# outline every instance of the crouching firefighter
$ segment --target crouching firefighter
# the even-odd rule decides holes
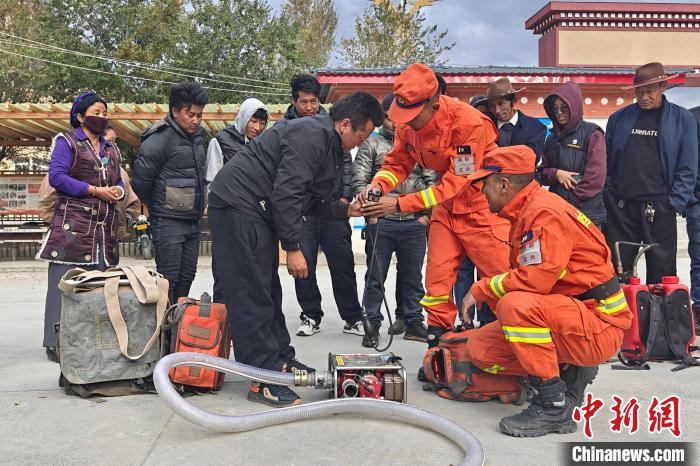
[[[527,146],[502,147],[486,154],[482,168],[468,177],[471,182],[483,181],[482,190],[486,197],[491,211],[510,221],[510,270],[475,283],[464,300],[462,309],[467,309],[476,301],[486,301],[495,312],[498,322],[480,328],[471,333],[466,345],[472,365],[491,374],[526,376],[534,390],[530,406],[519,414],[500,420],[500,431],[511,436],[531,437],[554,433],[571,433],[577,429],[572,417],[574,406],[580,405],[586,385],[592,382],[598,371],[597,366],[615,354],[621,345],[624,330],[631,326],[632,315],[614,272],[609,249],[602,234],[584,214],[558,196],[545,190],[535,180],[535,154]]]

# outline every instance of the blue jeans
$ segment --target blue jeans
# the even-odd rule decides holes
[[[691,296],[693,303],[693,308],[696,314],[696,320],[700,321],[700,319],[697,315],[700,310],[700,202],[699,202],[686,209],[686,214],[687,232],[689,240],[688,245],[688,251],[691,261],[690,279],[691,281]]]
[[[179,297],[188,297],[191,285],[195,277],[198,259],[200,234],[198,222],[159,217],[150,217],[152,237],[155,251],[155,258],[157,270],[169,281],[169,299],[171,304],[176,302]]]
[[[458,274],[456,282],[454,286],[454,295],[455,303],[461,316],[462,302],[463,298],[466,296],[469,290],[474,283],[475,264],[466,256],[458,271]],[[475,308],[475,306],[471,306],[469,310],[469,314],[473,319]]]
[[[474,276],[475,264],[466,256],[459,269],[458,273],[457,280],[454,286],[454,299],[459,312],[459,316],[461,316],[462,301],[475,281]],[[497,319],[486,303],[483,303],[480,308],[477,317],[481,325],[492,322]],[[476,306],[472,306],[468,311],[468,314],[473,321],[475,318]]]
[[[402,221],[385,219],[380,219],[377,224],[367,226],[365,250],[367,255],[366,290],[362,300],[370,321],[381,322],[383,317],[380,311],[383,299],[385,281],[393,252],[397,254],[397,281],[396,286],[397,308],[402,310],[403,318],[407,325],[423,319],[420,301],[425,293],[422,283],[422,270],[426,247],[426,227],[416,220],[406,220]],[[375,264],[373,260],[372,251],[376,238]]]

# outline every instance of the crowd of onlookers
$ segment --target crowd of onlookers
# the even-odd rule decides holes
[[[53,144],[48,178],[41,195],[50,232],[38,255],[50,263],[44,341],[49,358],[56,359],[54,325],[60,315],[60,295],[56,284],[69,268],[102,269],[118,264],[118,226],[124,214],[132,221],[139,198],[148,208],[158,271],[170,281],[169,301],[188,295],[196,271],[200,238],[199,220],[206,212],[210,186],[224,166],[270,126],[268,109],[259,99],[247,98],[241,105],[235,122],[213,136],[207,148],[201,122],[208,95],[197,83],[184,83],[171,86],[168,116],[145,130],[130,182],[120,165],[122,160],[109,128],[106,102],[92,91],[78,96],[71,110],[71,130],[59,134]],[[634,86],[636,101],[611,115],[605,129],[584,120],[581,88],[572,80],[558,87],[544,100],[543,107],[552,124],[550,134],[543,123],[517,109],[517,92],[506,77],[490,83],[484,94],[474,96],[469,103],[492,119],[499,133],[498,146],[527,145],[538,158],[538,181],[575,206],[604,233],[611,249],[618,240],[659,244],[646,253],[647,283],[658,283],[662,276],[676,275],[677,214],[687,218],[693,301],[700,305],[700,184],[698,177],[698,126],[700,107],[690,111],[668,101],[664,94],[669,79],[660,63],[650,63],[637,69],[644,85]],[[422,275],[430,210],[368,219],[363,231],[367,261],[364,293],[358,295],[349,219],[315,216],[312,208],[305,214],[300,250],[308,265],[308,275],[294,280],[300,311],[299,337],[319,333],[324,312],[316,275],[317,255],[321,248],[327,260],[336,307],[345,323],[342,332],[364,336],[363,346],[377,345],[377,336],[363,335],[363,308],[368,319],[381,326],[385,282],[393,254],[397,258],[395,319],[388,332],[412,340],[427,341],[421,303],[424,294]],[[378,131],[360,144],[355,157],[343,157],[342,175],[329,203],[347,205],[380,172],[385,154],[392,150],[396,125],[387,116],[394,95],[389,94],[380,101],[385,117]],[[312,75],[296,75],[291,82],[292,102],[283,118],[290,121],[326,112],[320,104],[321,85]],[[392,191],[391,197],[422,191],[438,182],[438,174],[417,164],[409,177]],[[464,259],[454,290],[454,302],[459,305],[476,277],[472,259]],[[221,268],[214,265],[214,301],[224,302]],[[489,308],[470,309],[473,318],[483,323],[495,319]],[[622,269],[630,269],[635,250],[622,249]],[[441,94],[450,95],[445,81],[438,75]],[[267,199],[258,200],[260,210],[268,212]],[[254,246],[263,240],[257,236],[249,238]],[[235,180],[244,187],[249,180]]]

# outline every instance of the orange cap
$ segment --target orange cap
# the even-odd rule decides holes
[[[394,85],[393,91],[395,98],[389,110],[388,115],[391,120],[397,123],[407,123],[414,119],[437,92],[438,88],[438,81],[433,71],[425,65],[419,63],[415,63],[406,68],[397,78]]]
[[[513,146],[500,147],[491,151],[484,156],[482,168],[470,175],[467,179],[472,183],[487,177],[495,173],[504,174],[531,174],[535,172],[536,157],[532,149],[524,145],[517,145]]]

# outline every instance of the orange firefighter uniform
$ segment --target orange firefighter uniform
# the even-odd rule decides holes
[[[477,187],[470,186],[467,177],[481,167],[484,154],[495,148],[498,135],[494,124],[487,116],[465,103],[443,96],[439,97],[439,108],[430,121],[417,131],[404,123],[411,120],[437,92],[437,81],[432,71],[423,65],[415,64],[405,70],[396,81],[394,89],[395,99],[389,111],[389,118],[398,123],[393,148],[384,158],[384,164],[371,183],[381,185],[382,193],[388,193],[409,176],[416,163],[440,173],[441,179],[436,185],[419,192],[401,196],[398,201],[400,212],[412,212],[432,208],[428,239],[428,260],[426,270],[426,293],[420,303],[428,311],[428,326],[452,328],[457,310],[451,294],[460,264],[467,255],[474,263],[481,277],[490,277],[508,269],[508,248],[506,243],[509,225],[507,221],[489,212],[486,199]]]
[[[558,196],[547,191],[534,181],[519,192],[497,215],[511,222],[509,238],[510,251],[510,270],[478,281],[470,290],[475,300],[486,301],[495,311],[497,322],[479,329],[472,335],[467,345],[474,364],[485,371],[498,374],[531,375],[546,380],[559,376],[559,364],[569,363],[578,366],[595,366],[607,360],[616,353],[622,341],[624,331],[631,325],[632,316],[614,273],[609,249],[602,234],[584,214]],[[476,180],[494,173],[534,173],[535,154],[524,145],[497,149],[486,156],[484,168],[469,178]]]

